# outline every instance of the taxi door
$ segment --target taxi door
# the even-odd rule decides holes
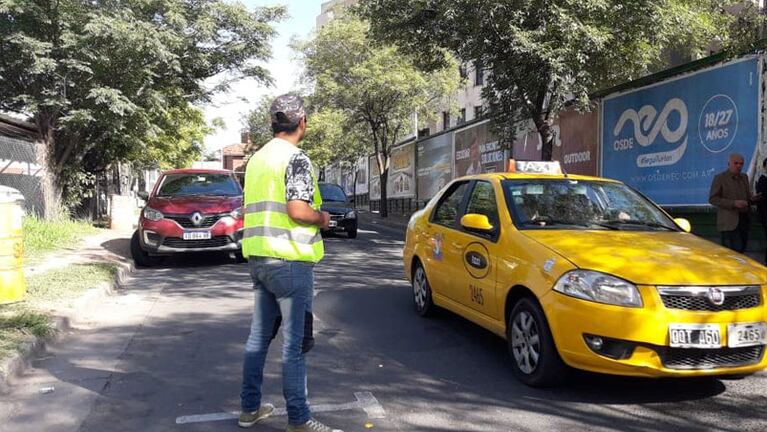
[[[424,258],[426,272],[430,282],[433,294],[445,297],[455,302],[459,301],[459,293],[453,279],[452,268],[461,264],[461,250],[456,250],[452,245],[461,230],[459,220],[466,203],[467,194],[471,181],[457,182],[449,188],[441,198],[431,215],[426,231],[429,251]]]
[[[493,185],[490,181],[478,180],[473,182],[469,192],[464,214],[476,214],[485,215],[494,229],[488,232],[475,232],[461,227],[459,221],[459,229],[451,237],[449,247],[458,253],[458,261],[449,269],[454,286],[454,291],[457,295],[456,301],[489,317],[500,320],[500,314],[496,292],[496,277],[497,257],[502,256],[498,242],[501,232],[498,214],[496,193]]]

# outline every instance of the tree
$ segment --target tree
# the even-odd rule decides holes
[[[442,60],[446,66],[426,73],[417,69],[412,58],[402,54],[395,46],[375,44],[368,37],[369,23],[349,15],[341,15],[324,27],[309,41],[296,43],[295,47],[302,55],[305,68],[305,75],[313,92],[311,98],[312,104],[319,113],[329,110],[327,115],[336,118],[345,136],[363,136],[375,155],[380,172],[381,188],[381,216],[387,217],[387,199],[386,182],[388,175],[390,149],[412,131],[411,115],[418,111],[420,118],[429,119],[435,116],[436,103],[456,91],[460,79],[455,61],[447,57]],[[309,118],[309,127],[317,120]]]
[[[725,11],[730,5],[744,2],[733,0],[555,0],[549,1],[527,0],[423,0],[403,2],[395,0],[362,0],[360,14],[371,21],[371,34],[380,41],[396,44],[419,59],[419,66],[427,71],[444,66],[443,50],[447,49],[461,59],[472,62],[489,71],[483,95],[505,141],[511,142],[516,121],[529,118],[535,125],[543,141],[543,159],[551,160],[554,138],[552,126],[555,115],[573,98],[581,109],[589,109],[589,92],[637,78],[665,66],[669,51],[685,52],[694,59],[715,41],[728,48],[738,42],[730,37],[740,32],[737,21],[753,15],[753,8],[747,8],[738,16]]]
[[[272,95],[264,95],[258,101],[255,108],[244,116],[244,121],[250,137],[250,144],[246,147],[244,151],[246,155],[250,155],[256,151],[262,146],[272,139],[273,135],[269,111],[270,106],[275,97]]]
[[[198,160],[203,156],[204,144],[204,137],[214,130],[206,124],[202,110],[191,105],[185,108],[174,108],[168,111],[160,128],[162,132],[149,138],[143,147],[135,148],[136,153],[128,158],[145,166],[151,166],[162,169],[183,168],[190,167],[194,161]]]
[[[177,127],[169,119],[181,113],[188,113],[189,103],[207,101],[213,93],[226,89],[232,80],[248,76],[268,83],[268,72],[257,63],[270,57],[269,41],[275,32],[270,24],[284,16],[284,7],[259,8],[249,12],[243,5],[219,0],[127,0],[118,2],[97,0],[3,0],[0,5],[0,110],[28,115],[37,125],[47,153],[45,157],[51,180],[47,208],[56,210],[69,176],[84,172],[99,172],[114,162],[129,158],[148,141],[175,132],[163,129]],[[229,78],[210,88],[203,85],[203,80],[224,73]]]

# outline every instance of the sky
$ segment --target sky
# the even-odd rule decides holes
[[[325,0],[287,0],[275,1],[241,0],[249,8],[281,4],[287,6],[289,16],[276,25],[277,35],[272,43],[272,58],[266,65],[274,81],[274,86],[268,88],[252,80],[245,80],[235,83],[227,94],[218,94],[209,105],[203,107],[206,119],[209,123],[216,118],[222,118],[226,124],[226,129],[219,129],[213,134],[206,137],[205,146],[208,151],[217,150],[224,146],[240,142],[240,130],[244,127],[242,116],[253,108],[263,94],[278,95],[289,91],[297,87],[296,82],[301,68],[294,59],[297,55],[288,46],[292,37],[306,38],[314,28],[316,16],[320,14],[321,5]]]

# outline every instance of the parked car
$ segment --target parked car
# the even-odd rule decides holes
[[[131,240],[131,252],[136,264],[140,266],[155,266],[161,258],[165,256],[195,252],[220,252],[235,253],[241,261],[241,245],[243,222],[242,208],[243,191],[233,172],[224,170],[196,169],[181,169],[163,172],[151,193],[140,194],[146,201],[146,205],[141,212],[138,227]]]
[[[322,210],[331,214],[330,227],[326,232],[344,231],[349,238],[353,239],[357,237],[358,226],[357,219],[357,213],[354,208],[352,202],[347,196],[342,188],[335,184],[320,182],[319,184],[321,197],[323,202],[322,206]]]
[[[754,373],[766,368],[767,320],[767,269],[752,259],[691,234],[688,220],[674,219],[647,198],[616,180],[584,176],[516,172],[467,176],[450,182],[424,209],[415,213],[408,224],[403,254],[406,276],[411,281],[416,312],[425,316],[439,306],[464,317],[506,339],[511,358],[511,369],[520,381],[532,386],[557,385],[570,367],[601,373],[645,377],[683,377]]]

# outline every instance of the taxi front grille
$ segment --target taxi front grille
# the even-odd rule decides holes
[[[702,286],[680,287],[659,286],[658,290],[664,306],[669,309],[712,312],[731,311],[759,307],[762,303],[760,286],[730,286],[712,287]]]
[[[666,348],[659,353],[664,366],[670,369],[686,369],[690,370],[699,369],[710,369],[736,367],[746,366],[756,364],[760,362],[764,353],[764,345],[750,347],[734,348],[708,349]]]
[[[724,303],[720,305],[716,305],[712,303],[705,297],[696,297],[673,295],[662,295],[661,298],[665,307],[671,309],[676,309],[696,311],[710,311],[714,312],[738,310],[756,307],[760,305],[760,298],[759,294],[748,294],[746,295],[732,295],[725,298]]]

